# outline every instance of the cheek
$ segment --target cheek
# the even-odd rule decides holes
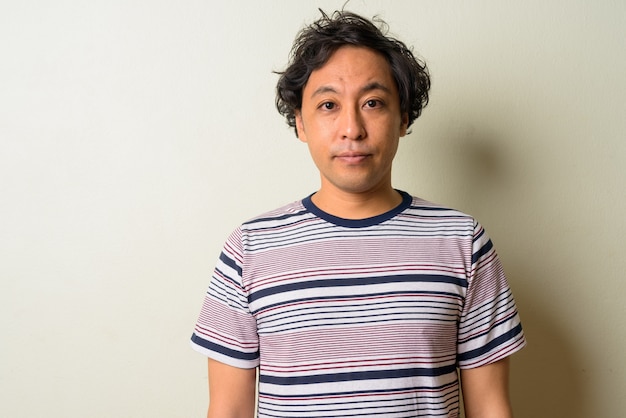
[[[391,138],[388,138],[388,142],[385,144],[385,148],[383,152],[386,158],[386,159],[390,160],[394,158],[397,152],[399,145],[399,139],[395,136]]]
[[[390,160],[392,160],[395,156],[397,152],[398,148],[398,141],[394,141],[396,142],[392,145],[394,146],[390,146],[387,153]]]
[[[324,148],[319,146],[319,144],[314,141],[308,141],[307,144],[309,152],[315,164],[319,166],[319,164],[323,161],[325,152]]]

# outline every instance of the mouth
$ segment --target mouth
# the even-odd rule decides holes
[[[335,156],[334,158],[347,164],[357,164],[362,162],[368,158],[370,154],[358,152],[345,152]]]

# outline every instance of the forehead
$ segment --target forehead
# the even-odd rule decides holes
[[[335,88],[346,88],[353,87],[357,88],[365,84],[377,83],[392,91],[396,90],[395,83],[389,63],[382,54],[370,48],[353,46],[342,46],[333,53],[324,65],[312,72],[304,88],[305,93],[317,90],[321,86],[328,85]]]

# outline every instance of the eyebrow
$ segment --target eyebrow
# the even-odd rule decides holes
[[[375,90],[381,90],[387,93],[391,93],[391,89],[384,85],[378,82],[374,81],[374,82],[369,83],[364,86],[359,90],[361,94],[369,92]],[[321,94],[328,93],[333,93],[338,94],[338,91],[333,87],[328,85],[324,85],[315,90],[311,95],[311,98]]]

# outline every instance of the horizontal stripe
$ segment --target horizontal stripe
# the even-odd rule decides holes
[[[215,342],[205,340],[200,337],[194,333],[191,338],[191,341],[195,344],[207,349],[235,359],[246,360],[254,360],[259,357],[259,353],[257,352],[252,353],[237,351],[215,343]]]
[[[519,324],[507,332],[498,336],[481,347],[464,353],[459,353],[458,358],[459,362],[466,361],[472,358],[483,356],[484,354],[488,353],[506,342],[514,340],[516,336],[517,337],[522,335],[522,328],[521,324]]]
[[[480,248],[477,252],[473,254],[472,259],[472,264],[476,264],[480,258],[489,252],[494,247],[490,239],[485,245]]]
[[[224,264],[228,266],[234,270],[240,275],[242,274],[242,268],[239,266],[237,264],[233,259],[229,257],[223,252],[219,255],[219,260],[223,262]]]
[[[259,382],[277,385],[304,385],[331,382],[342,382],[347,381],[356,382],[362,380],[372,380],[402,378],[421,376],[430,376],[428,377],[441,376],[450,373],[456,372],[456,365],[439,368],[419,368],[377,371],[370,371],[343,373],[323,374],[289,377],[281,377],[265,375],[260,375]]]
[[[418,282],[441,283],[451,283],[461,287],[467,287],[467,281],[463,279],[447,276],[419,274],[413,274],[411,275],[403,275],[353,278],[310,280],[303,282],[293,283],[276,286],[257,291],[249,295],[249,301],[253,302],[261,298],[271,295],[289,292],[296,290],[299,291],[316,288],[351,287],[358,286],[368,286],[395,283],[413,283]]]

